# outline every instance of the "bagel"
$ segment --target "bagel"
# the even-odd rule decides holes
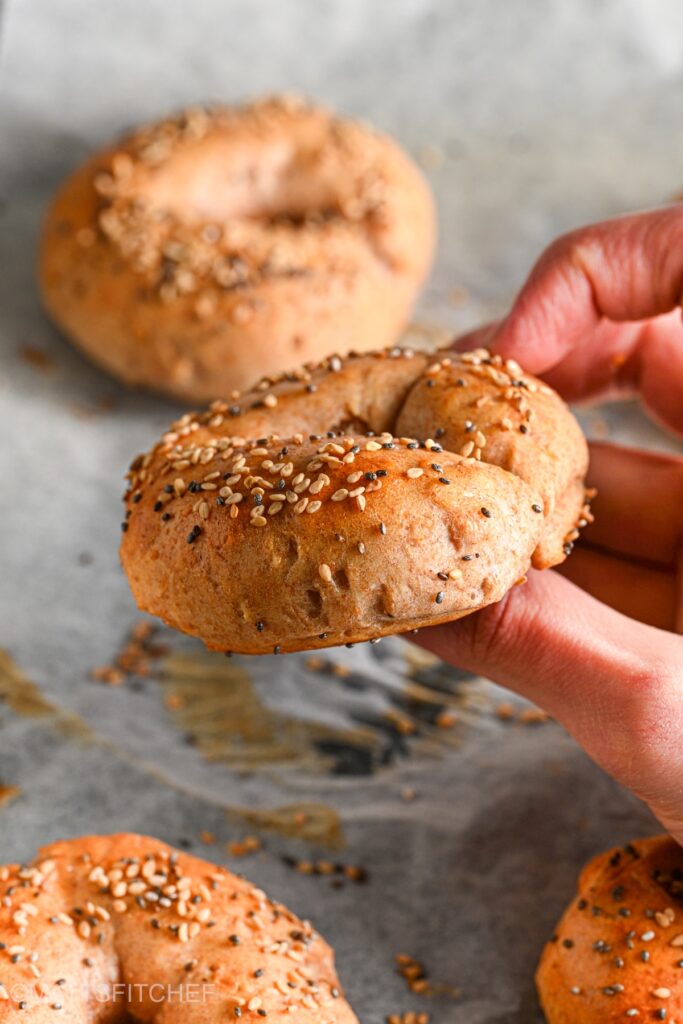
[[[671,1024],[683,1021],[683,851],[668,835],[636,841],[622,849],[614,849],[597,857],[586,866],[580,877],[578,894],[558,924],[554,937],[544,950],[537,973],[537,987],[548,1024],[620,1024],[631,1019],[645,1021],[667,1020]]]
[[[588,515],[584,482],[588,459],[586,442],[570,410],[548,386],[484,350],[458,355],[448,350],[429,355],[396,349],[342,359],[337,356],[276,380],[268,378],[239,398],[214,402],[206,413],[184,415],[149,453],[136,459],[130,469],[121,557],[138,606],[218,650],[248,653],[276,653],[358,642],[455,619],[497,601],[534,566],[541,568],[562,562]]]
[[[0,867],[0,1022],[52,1022],[60,1018],[76,1024],[134,1021],[193,1024],[229,1021],[239,1017],[255,1023],[263,1018],[278,1022],[302,1021],[311,1024],[356,1024],[356,1017],[341,993],[330,948],[309,926],[258,889],[225,869],[178,851],[154,839],[130,834],[78,838],[45,846],[31,864]]]
[[[252,385],[263,373],[276,374],[339,350],[392,344],[404,326],[431,263],[436,233],[432,196],[420,172],[393,141],[367,127],[292,97],[276,97],[241,107],[192,110],[141,129],[93,156],[65,181],[48,211],[42,238],[39,273],[44,305],[56,323],[91,359],[125,383],[202,403]]]

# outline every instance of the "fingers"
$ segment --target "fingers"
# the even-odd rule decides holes
[[[683,683],[683,639],[628,619],[597,601],[554,572],[530,573],[528,584],[514,589],[502,602],[452,624],[423,632],[420,642],[450,663],[485,675],[535,701],[562,722],[599,764],[646,800],[660,817],[683,822]]]
[[[614,321],[641,321],[667,313],[678,305],[683,291],[683,206],[673,206],[646,213],[624,217],[579,229],[558,239],[541,256],[519,296],[499,336],[500,346],[505,349],[515,346],[519,357],[523,355],[530,370],[543,371],[556,364],[605,318]]]
[[[680,309],[648,321],[619,323],[603,319],[557,364],[544,373],[544,378],[569,402],[633,396],[637,394],[655,420],[679,434],[683,433],[683,322]]]
[[[596,521],[583,532],[582,537],[591,544],[628,557],[646,560],[671,568],[676,566],[683,550],[683,458],[656,454],[604,443],[592,443],[588,483],[599,491],[592,505]],[[683,388],[680,401],[683,405]]]
[[[675,632],[677,621],[677,583],[673,571],[637,563],[601,550],[578,546],[568,560],[559,567],[560,572],[587,593],[632,619],[665,630]]]
[[[679,308],[683,287],[683,206],[675,206],[582,228],[555,241],[540,258],[507,317],[489,335],[485,331],[473,332],[464,339],[465,345],[484,345],[507,357],[515,357],[529,372],[542,373],[570,401],[614,392],[639,392],[654,415],[674,430],[683,433],[683,330]]]

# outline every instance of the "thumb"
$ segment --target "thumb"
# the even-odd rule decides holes
[[[562,723],[599,765],[645,800],[662,822],[683,840],[683,643],[677,636],[629,619],[599,602],[556,573],[531,571],[526,585],[514,588],[501,602],[454,623],[433,628],[420,635],[420,644],[452,664],[488,677],[537,703]]]

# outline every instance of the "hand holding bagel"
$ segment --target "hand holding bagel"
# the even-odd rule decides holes
[[[600,765],[640,796],[677,840],[683,842],[683,544],[683,458],[592,443],[589,482],[597,487],[595,524],[588,527],[581,544],[559,573],[530,574],[528,583],[476,617],[420,635],[420,642],[447,660],[490,677],[532,699],[560,720]],[[463,348],[486,341],[502,358],[518,358],[569,397],[639,394],[656,419],[683,435],[683,330],[680,301],[683,290],[683,208],[677,206],[586,227],[557,240],[541,257],[507,317],[498,324],[461,340]]]

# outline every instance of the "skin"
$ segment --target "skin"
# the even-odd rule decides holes
[[[584,531],[577,549],[558,572],[530,572],[527,584],[513,589],[503,601],[465,619],[424,633],[421,643],[447,661],[489,677],[536,702],[561,722],[598,764],[647,803],[664,826],[683,843],[683,458],[653,454],[609,444],[592,444],[590,482],[600,492],[593,504],[597,522]],[[683,437],[683,207],[674,206],[585,227],[560,238],[542,254],[506,318],[459,340],[458,349],[480,345],[517,360],[529,371],[541,375],[569,401],[638,396],[653,419]]]

